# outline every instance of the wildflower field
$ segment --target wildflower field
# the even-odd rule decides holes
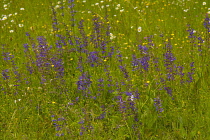
[[[5,140],[52,140],[56,139],[69,140],[185,140],[210,140],[210,15],[210,2],[197,0],[80,0],[20,0],[0,0],[0,7],[0,111],[0,139]]]

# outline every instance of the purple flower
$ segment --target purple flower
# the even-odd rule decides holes
[[[169,87],[164,87],[164,88],[169,95],[172,96],[172,89]]]
[[[9,77],[8,74],[9,70],[7,69],[3,70],[2,71],[2,77],[4,80],[9,79],[10,75]]]
[[[101,113],[103,114],[99,114],[101,115],[96,118],[97,119],[104,119],[106,114],[106,112]]]
[[[141,58],[136,58],[136,57],[134,54],[133,56],[132,60],[133,58],[132,65],[136,68],[132,69],[135,70],[141,68],[142,68],[146,71],[148,71],[149,66],[149,62],[150,58],[149,56],[145,56]]]
[[[138,45],[139,49],[140,50],[144,53],[142,54],[148,54],[148,48],[146,46]]]
[[[79,124],[84,124],[84,120],[83,120],[79,122],[77,123]]]
[[[162,102],[160,98],[158,97],[156,98],[154,98],[154,105],[156,109],[157,112],[159,113],[163,112],[164,109],[162,107]]]
[[[56,57],[52,57],[51,60],[52,63],[54,67],[56,72],[57,72],[57,76],[58,78],[62,78],[64,75],[64,71],[63,60]]]
[[[92,65],[90,66],[94,67],[94,63],[96,63],[97,64],[99,59],[98,54],[98,52],[94,51],[92,52],[90,52],[88,58],[88,60],[87,61]]]
[[[77,84],[78,90],[86,90],[90,85],[92,83],[90,79],[90,76],[85,73],[83,73],[82,76],[79,77],[79,81],[77,81]]]
[[[164,55],[165,59],[165,66],[167,66],[171,64],[171,62],[175,61],[176,59],[173,54],[174,53],[168,52],[167,51]]]
[[[209,33],[210,31],[210,19],[208,14],[206,14],[206,17],[203,23],[204,27],[208,30]]]
[[[125,67],[121,66],[119,66],[119,67],[124,74],[124,77],[127,78],[129,77],[128,73]]]
[[[2,59],[6,60],[10,60],[14,58],[14,54],[13,56],[12,54],[8,52],[5,52],[1,55],[5,58]]]
[[[132,93],[130,92],[126,92],[127,97],[128,96],[132,96]]]

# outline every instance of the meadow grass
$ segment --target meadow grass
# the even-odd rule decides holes
[[[122,140],[189,139],[205,140],[210,139],[210,105],[209,101],[210,97],[210,64],[210,3],[204,1],[176,0],[106,0],[102,1],[92,0],[75,1],[77,0],[50,1],[26,0],[21,1],[11,0],[1,0],[0,5],[0,19],[1,34],[0,43],[1,47],[0,64],[1,75],[0,79],[0,123],[0,139],[10,140],[15,139],[67,139]]]

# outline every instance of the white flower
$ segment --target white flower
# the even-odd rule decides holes
[[[109,7],[109,5],[106,5],[106,7]]]
[[[7,18],[5,15],[2,19],[2,20],[6,20]]]
[[[117,10],[120,8],[118,7],[114,8]]]
[[[100,1],[100,3],[103,3],[105,1]]]
[[[121,10],[120,11],[120,12],[124,12],[124,9],[123,9]]]
[[[189,9],[186,9],[182,11],[187,12],[188,12]]]
[[[137,31],[140,32],[142,31],[142,27],[138,27]]]
[[[20,8],[20,10],[26,10],[24,8]]]
[[[4,6],[4,8],[7,7],[7,4],[4,4],[3,8]]]
[[[115,38],[117,37],[115,36],[111,33],[110,34],[110,38],[111,40]]]
[[[131,95],[130,99],[133,101],[134,99],[134,95]]]
[[[118,4],[117,7],[120,7],[120,4]]]
[[[9,17],[13,15],[11,14],[8,15]]]
[[[203,2],[203,5],[206,5],[206,2]]]
[[[21,99],[16,99],[18,100],[14,100],[14,103],[18,102],[16,101],[21,101]]]
[[[12,33],[15,31],[13,30],[8,31],[11,33]]]
[[[55,8],[56,9],[60,8],[60,5],[56,5]]]
[[[17,13],[14,13],[14,15],[17,15]]]
[[[99,5],[99,3],[95,3],[95,5]]]
[[[25,26],[22,24],[17,25],[20,27],[21,27]]]
[[[11,22],[14,22],[14,20],[11,20]]]
[[[86,3],[86,1],[84,0],[83,3]]]

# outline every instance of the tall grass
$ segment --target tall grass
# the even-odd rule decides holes
[[[0,67],[1,74],[0,87],[1,106],[0,117],[1,122],[0,129],[0,139],[105,139],[133,140],[138,139],[210,139],[209,101],[210,85],[209,79],[210,72],[210,39],[210,7],[208,2],[197,1],[163,0],[137,1],[131,0],[77,1],[71,0],[53,1],[20,1],[5,0],[1,2],[1,19],[0,23],[1,31],[1,44]]]

